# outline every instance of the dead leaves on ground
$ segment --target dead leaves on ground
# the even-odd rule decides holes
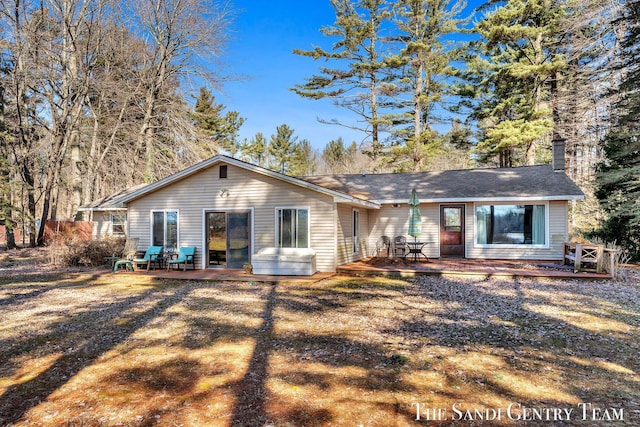
[[[424,277],[411,281],[371,278],[336,277],[311,285],[150,281],[146,278],[49,277],[38,280],[0,284],[0,424],[35,425],[363,425],[426,425],[416,420],[415,402],[447,410],[448,417],[438,425],[461,425],[453,420],[451,408],[504,408],[511,404],[532,407],[574,407],[582,401],[625,410],[626,419],[609,421],[607,425],[636,425],[640,417],[637,412],[640,399],[639,354],[640,303],[638,282],[507,279],[451,279]],[[504,418],[491,424],[536,425]],[[578,419],[566,421],[564,425],[590,425]]]

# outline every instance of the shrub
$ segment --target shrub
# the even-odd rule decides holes
[[[105,238],[98,240],[84,240],[75,236],[59,236],[51,242],[50,249],[51,263],[57,266],[96,266],[105,264],[105,257],[121,255],[124,249],[125,238]]]

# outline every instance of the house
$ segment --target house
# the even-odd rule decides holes
[[[119,200],[129,194],[147,185],[145,184],[140,184],[97,200],[87,205],[79,207],[78,212],[86,212],[88,217],[87,220],[92,222],[92,236],[96,238],[109,236],[116,237],[124,237],[126,234],[127,209]]]
[[[382,236],[407,235],[410,192],[415,188],[420,201],[422,232],[417,239],[427,243],[423,251],[430,257],[561,260],[563,256],[563,243],[568,237],[569,201],[584,199],[582,191],[571,181],[560,167],[542,165],[503,169],[477,169],[395,174],[355,174],[294,178],[223,155],[218,155],[154,183],[133,189],[112,200],[110,204],[127,208],[127,236],[139,238],[140,249],[152,245],[196,246],[196,268],[242,268],[243,264],[257,261],[265,251],[284,248],[295,255],[297,248],[314,253],[314,271],[333,272],[340,265],[375,255],[376,241]],[[92,207],[97,212],[101,205]]]

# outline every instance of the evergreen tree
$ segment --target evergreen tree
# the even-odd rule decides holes
[[[517,164],[534,164],[539,158],[538,145],[549,141],[553,127],[553,115],[550,107],[550,86],[557,72],[565,66],[564,58],[557,50],[561,33],[559,25],[566,12],[564,2],[553,0],[510,0],[490,2],[502,5],[486,14],[476,27],[484,42],[475,44],[479,51],[469,62],[468,67],[475,86],[480,89],[480,99],[474,114],[481,130],[481,140],[477,148],[489,156],[500,155],[500,166],[510,166]]]
[[[618,101],[614,106],[615,122],[604,141],[603,148],[605,158],[598,168],[597,182],[599,187],[596,194],[608,216],[598,233],[606,240],[615,241],[629,251],[634,260],[640,260],[640,0],[633,0],[626,3],[626,8],[621,24],[626,30],[622,46],[624,74],[618,93]]]
[[[307,139],[304,139],[295,145],[289,167],[289,174],[293,176],[301,176],[312,175],[315,170],[315,153],[310,143]]]
[[[202,131],[210,138],[212,143],[208,144],[209,150],[213,155],[217,150],[217,146],[221,146],[225,149],[234,157],[240,148],[237,139],[239,129],[245,121],[236,111],[231,111],[227,112],[223,115],[226,106],[222,104],[216,104],[214,95],[205,87],[201,87],[192,115],[196,127]]]
[[[293,136],[294,130],[290,128],[284,123],[276,128],[276,134],[271,136],[269,147],[269,153],[272,158],[274,168],[279,172],[285,174],[289,173],[290,165],[295,154],[295,149],[297,138]]]
[[[334,170],[345,161],[345,157],[346,151],[342,137],[336,140],[332,140],[327,144],[323,150],[322,154],[322,158],[329,168],[330,170]]]
[[[258,132],[248,141],[241,145],[241,157],[251,163],[264,167],[268,167],[269,151],[269,143],[262,133]]]
[[[338,38],[330,52],[319,47],[309,51],[294,49],[295,54],[311,57],[315,60],[322,59],[336,65],[335,69],[328,66],[320,67],[320,74],[308,78],[305,84],[294,86],[293,91],[303,97],[317,100],[327,98],[332,99],[336,105],[343,107],[359,116],[364,126],[344,123],[334,120],[324,123],[333,123],[360,130],[369,136],[370,156],[375,161],[381,156],[383,145],[380,134],[385,131],[388,121],[380,111],[380,105],[384,96],[384,75],[387,64],[382,53],[382,31],[390,15],[387,0],[330,0],[337,16],[334,25],[322,28],[321,33],[326,36]]]
[[[389,161],[395,164],[399,161],[406,163],[410,170],[425,170],[427,158],[443,147],[434,146],[438,136],[432,127],[440,122],[437,110],[442,108],[448,94],[448,80],[455,72],[451,64],[457,58],[458,50],[450,41],[453,34],[461,32],[466,20],[459,18],[466,3],[459,0],[401,0],[394,4],[395,23],[399,31],[396,38],[400,49],[398,54],[388,59],[389,67],[399,74],[386,85],[387,91],[393,92],[393,107],[398,113],[394,118],[394,137],[398,147],[391,152],[395,154]]]
[[[365,154],[359,151],[357,144],[354,140],[349,146],[345,146],[344,142],[342,138],[338,138],[329,142],[322,151],[321,159],[325,166],[325,172],[333,174],[344,173],[352,173],[361,169],[366,164],[361,164],[365,158]]]

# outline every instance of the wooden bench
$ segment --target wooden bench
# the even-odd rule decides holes
[[[599,245],[570,242],[565,242],[563,259],[564,265],[574,265],[574,272],[585,271],[594,271],[601,274],[603,271],[604,245]]]

